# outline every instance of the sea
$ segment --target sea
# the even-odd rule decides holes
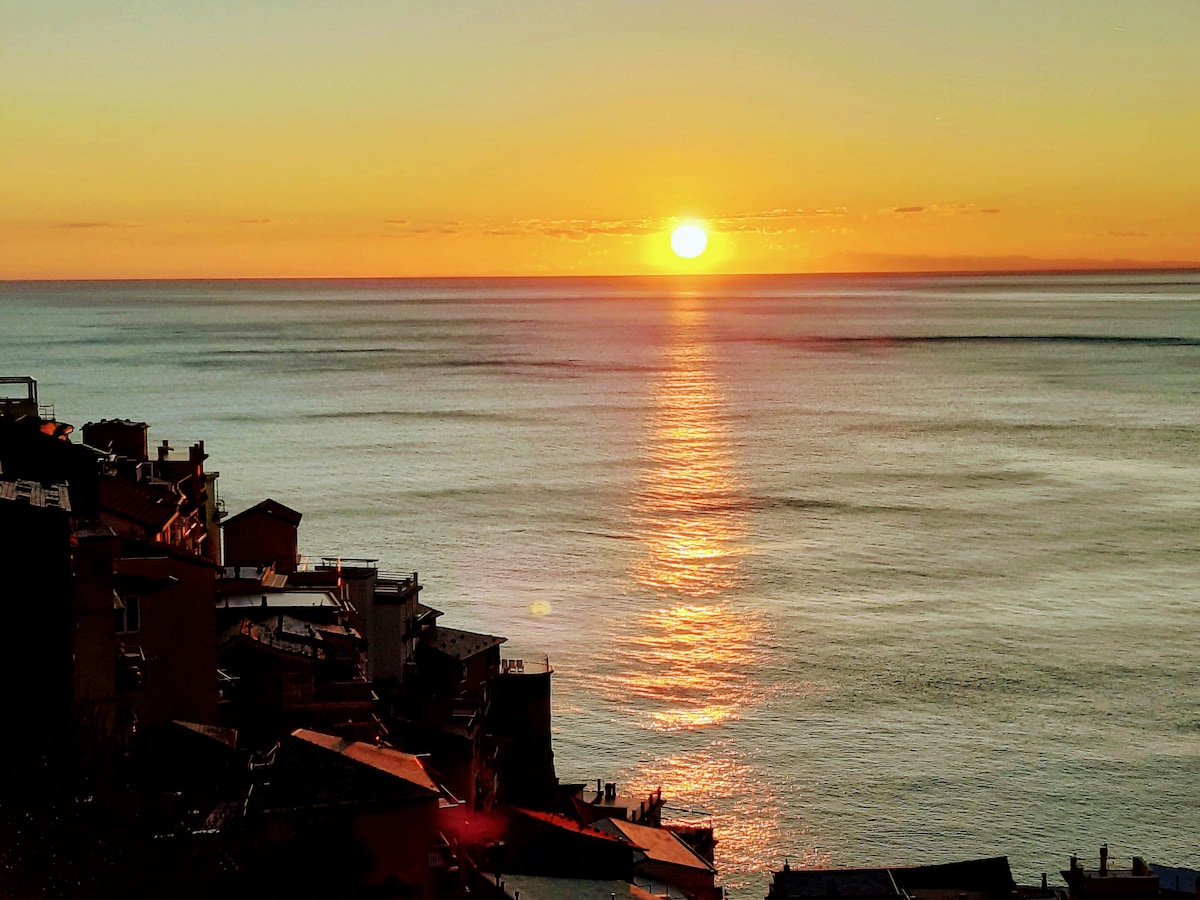
[[[181,450],[202,439],[230,514],[270,497],[300,511],[303,554],[376,559],[382,571],[419,572],[423,601],[443,611],[445,624],[507,636],[505,656],[554,669],[554,758],[563,781],[616,781],[622,794],[664,789],[668,819],[715,825],[721,874],[732,898],[762,897],[774,868],[922,864],[1006,854],[1019,882],[1058,881],[1071,853],[1094,858],[1106,842],[1114,856],[1200,869],[1200,271],[1014,275],[556,279],[0,283],[0,375],[31,375],[60,422],[122,417],[151,423],[151,442]]]

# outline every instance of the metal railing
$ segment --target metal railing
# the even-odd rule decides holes
[[[410,573],[400,573],[378,572],[376,578],[377,584],[384,585],[404,585],[418,582],[418,573],[414,571]]]

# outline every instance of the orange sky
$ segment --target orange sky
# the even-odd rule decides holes
[[[1200,257],[1200,20],[1194,0],[963,3],[959,0],[779,2],[383,2],[170,2],[166,0],[8,0],[0,17],[0,278],[598,274],[689,271],[762,272],[1061,267],[1197,262]],[[668,229],[685,216],[709,223],[709,252],[686,264],[669,254]]]

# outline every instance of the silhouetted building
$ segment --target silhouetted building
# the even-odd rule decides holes
[[[865,868],[792,868],[788,866],[774,873],[767,900],[823,900],[834,897],[844,900],[893,900],[907,897],[916,900],[1010,900],[1015,886],[1006,856],[925,866]]]
[[[492,806],[496,793],[495,748],[488,731],[492,681],[500,670],[500,646],[505,638],[433,625],[420,633],[413,669],[406,673],[403,686],[389,698],[384,720],[387,727],[403,745],[419,752],[430,752],[452,791],[474,807]]]
[[[165,441],[153,453],[146,422],[106,418],[83,426],[83,443],[71,442],[72,427],[39,408],[33,379],[0,379],[18,392],[0,400],[0,586],[14,634],[39,654],[31,666],[25,653],[0,656],[11,722],[22,739],[5,741],[0,752],[0,826],[65,824],[52,841],[6,842],[0,872],[21,856],[23,885],[36,894],[40,871],[95,833],[104,840],[51,879],[107,896],[121,880],[127,893],[188,889],[177,870],[194,867],[196,892],[334,893],[344,884],[376,885],[384,894],[427,899],[459,887],[445,828],[474,848],[481,832],[460,827],[467,812],[487,817],[497,800],[539,809],[496,811],[489,820],[514,840],[499,856],[538,872],[617,881],[631,897],[635,855],[646,865],[668,865],[662,847],[693,860],[667,832],[635,842],[545,811],[559,800],[551,743],[551,667],[500,658],[504,638],[439,625],[440,612],[421,603],[418,573],[380,573],[373,560],[298,557],[299,512],[268,499],[224,522],[224,559],[218,524],[223,515],[202,441],[177,456]],[[334,861],[316,876],[305,868],[322,855]],[[657,807],[638,811],[637,821],[657,820]],[[429,756],[429,768],[400,749]]]
[[[595,828],[615,835],[634,847],[634,883],[656,894],[684,896],[692,900],[719,900],[723,895],[722,889],[716,885],[716,868],[669,830],[637,824],[618,818],[605,818],[594,823]]]
[[[178,719],[207,724],[217,724],[215,620],[213,602],[216,566],[203,557],[182,553],[162,544],[124,540],[118,556],[113,562],[114,600],[111,623],[120,654],[119,671],[129,688],[124,703],[136,724],[149,725]]]
[[[218,661],[220,669],[231,681],[221,700],[221,724],[236,728],[260,742],[269,742],[298,727],[321,729],[347,738],[371,740],[381,735],[375,715],[376,697],[357,664],[362,641],[351,629],[336,623],[315,623],[280,612],[262,619],[241,618],[219,636]]]
[[[404,887],[403,895],[415,898],[437,897],[441,871],[447,867],[437,814],[442,794],[418,758],[391,749],[300,729],[284,741],[276,754],[260,768],[254,791],[247,797],[240,841],[256,849],[245,873],[250,880],[262,880],[272,895],[279,893],[283,879],[294,879],[307,897],[315,885],[303,876],[315,867],[333,867],[335,879],[312,873],[317,882],[353,886],[359,884],[391,884]],[[281,871],[282,866],[291,870],[290,876]]]
[[[16,754],[36,763],[32,771],[52,772],[55,785],[70,790],[70,774],[94,784],[111,778],[117,758],[131,747],[138,723],[164,722],[177,717],[216,722],[215,652],[212,602],[214,564],[190,551],[203,551],[203,538],[185,539],[186,495],[177,485],[137,477],[136,460],[124,467],[113,454],[70,441],[72,426],[39,415],[35,383],[29,387],[30,402],[4,405],[0,421],[0,548],[5,564],[0,570],[5,596],[23,601],[8,603],[9,625],[41,651],[35,675],[17,654],[6,654],[0,668],[12,690],[14,721],[37,723],[28,741],[6,743],[5,755]],[[137,453],[139,429],[124,422],[113,432]],[[190,472],[202,467],[202,453],[192,460]]]
[[[1099,859],[1095,867],[1087,865],[1076,856],[1071,857],[1069,869],[1060,872],[1067,884],[1070,900],[1151,900],[1160,894],[1159,878],[1141,857],[1133,857],[1127,866],[1118,866],[1115,860],[1110,858],[1108,845],[1103,845],[1100,849]]]
[[[202,441],[191,445],[185,455],[175,455],[166,440],[159,446],[155,460],[149,457],[148,424],[125,419],[106,419],[85,424],[81,430],[83,443],[104,456],[106,462],[101,483],[101,520],[122,535],[168,544],[180,551],[203,557],[214,563],[221,562],[219,520],[222,514],[216,488],[217,473],[206,472],[203,465],[207,458]]]
[[[633,883],[635,847],[617,836],[558,814],[511,807],[497,807],[489,818],[477,821],[476,827],[462,842],[480,871],[527,874],[561,878],[618,880],[627,883]]]
[[[33,378],[25,376],[1,376],[0,381],[0,418],[18,419],[24,417],[39,418],[40,409],[38,404],[37,383]]]
[[[235,567],[261,567],[272,566],[279,574],[290,574],[296,570],[298,559],[298,528],[302,514],[274,500],[267,499],[225,520],[222,524],[224,536],[224,565]]]
[[[499,673],[492,678],[489,729],[496,753],[496,802],[546,809],[554,803],[558,788],[552,744],[551,707],[551,685],[553,672],[547,659],[544,664],[527,665],[525,660],[502,659]]]
[[[575,813],[582,821],[592,822],[602,818],[613,818],[656,827],[660,827],[663,802],[661,788],[641,797],[620,794],[616,782],[603,783],[597,778],[594,792],[589,787],[580,785],[573,788],[572,799]]]

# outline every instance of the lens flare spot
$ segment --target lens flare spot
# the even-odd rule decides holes
[[[540,599],[532,602],[529,607],[530,614],[537,617],[544,617],[550,615],[552,611],[552,606],[550,602],[544,599]]]

